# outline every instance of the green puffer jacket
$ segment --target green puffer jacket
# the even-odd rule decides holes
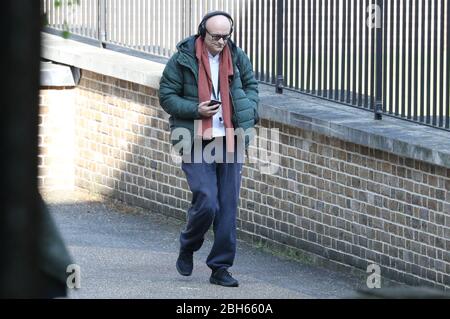
[[[190,150],[193,142],[194,130],[194,120],[202,119],[198,111],[198,65],[195,53],[195,41],[198,36],[191,36],[181,41],[177,46],[178,51],[171,57],[166,66],[160,81],[159,97],[162,108],[170,115],[169,119],[169,123],[171,131],[171,140],[173,145],[178,144]],[[253,127],[259,121],[258,112],[258,84],[254,76],[251,63],[246,54],[231,41],[228,39],[228,44],[231,50],[234,69],[234,76],[230,86],[231,101],[233,106],[233,112],[232,121],[235,129],[240,127],[245,131]],[[178,136],[177,132],[173,131],[178,128],[182,128],[187,129],[190,133],[190,139],[183,140],[182,134]],[[249,145],[250,137],[246,135],[245,142],[246,149]]]

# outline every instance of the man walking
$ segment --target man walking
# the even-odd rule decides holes
[[[248,148],[250,137],[246,135],[244,144],[235,135],[236,128],[242,131],[251,130],[258,121],[258,85],[255,79],[250,61],[243,51],[230,40],[233,30],[233,19],[227,12],[215,11],[204,16],[198,28],[198,34],[182,40],[177,46],[178,52],[174,54],[167,64],[160,82],[159,96],[161,107],[170,115],[171,141],[174,146],[182,145],[182,167],[192,194],[192,202],[187,214],[187,224],[180,236],[180,249],[176,267],[180,275],[190,276],[193,269],[193,253],[201,248],[205,234],[212,224],[214,233],[214,243],[206,262],[212,273],[210,279],[210,283],[231,287],[238,287],[238,282],[227,269],[233,265],[236,249],[236,218],[241,180],[243,157],[242,147]],[[174,134],[178,128],[190,134]],[[213,155],[212,160],[207,155]]]

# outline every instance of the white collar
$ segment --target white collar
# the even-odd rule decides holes
[[[220,53],[219,53],[214,56],[208,51],[208,55],[209,59],[215,62],[218,62],[219,61]]]

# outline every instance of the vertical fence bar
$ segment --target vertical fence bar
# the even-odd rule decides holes
[[[367,25],[367,21],[368,20],[364,19],[364,25],[365,23],[364,32],[365,35],[364,40],[364,44],[365,50],[364,54],[365,58],[364,63],[364,107],[369,108],[369,54],[369,26]],[[368,5],[369,2],[370,4],[370,0],[365,0],[365,8],[367,9]],[[364,10],[365,11],[365,15],[367,14],[367,10]]]
[[[91,34],[90,17],[91,11],[90,6],[91,8],[91,0],[86,0],[85,5],[85,20],[83,21],[85,29],[85,33],[87,37],[92,37]]]
[[[410,119],[412,118],[413,109],[412,107],[413,103],[412,99],[411,84],[413,79],[412,72],[412,65],[413,67],[412,58],[412,23],[412,17],[413,19],[412,10],[413,4],[414,3],[410,2],[408,13],[408,24],[407,22],[408,30],[408,39],[407,43],[408,51],[408,75],[407,92],[406,96],[408,97],[408,111],[407,118]]]
[[[317,0],[313,0],[312,4],[311,19],[311,52],[311,60],[312,64],[311,75],[311,92],[312,94],[316,94],[316,88],[317,90],[316,81],[316,69],[317,51],[316,30],[316,6]]]
[[[164,3],[163,12],[164,16],[164,23],[162,27],[164,31],[164,57],[168,57],[170,53],[170,49],[171,37],[172,29],[174,26],[172,19],[172,13],[173,15],[171,0],[166,0],[162,3]]]
[[[352,105],[356,105],[357,83],[356,79],[357,59],[357,26],[359,25],[357,22],[357,1],[352,1],[353,7],[352,5],[353,20],[352,24],[353,32],[352,41],[353,45],[352,64],[352,96],[351,103]]]
[[[90,0],[89,13],[89,26],[90,34],[92,38],[97,38],[97,34],[94,26],[97,19],[97,17],[95,14],[95,9],[97,6],[97,4],[98,0]]]
[[[90,37],[90,26],[89,24],[90,0],[85,0],[84,4],[83,13],[82,26],[83,24],[83,32],[86,37]]]
[[[106,37],[106,41],[110,43],[114,38],[113,30],[111,21],[113,12],[112,9],[112,0],[107,0],[106,3],[106,32],[107,36]]]
[[[306,88],[306,92],[312,92],[312,86],[311,81],[313,69],[312,70],[313,48],[313,37],[314,35],[312,29],[313,31],[313,1],[315,0],[310,0],[309,2],[308,0],[308,5],[307,26],[308,24],[307,37],[308,41],[307,46],[307,61]]]
[[[427,88],[426,90],[427,92],[426,115],[426,124],[430,124],[431,117],[430,119],[431,103],[431,50],[432,28],[432,21],[431,17],[432,11],[431,0],[428,1],[427,16],[427,21],[428,19],[427,25],[428,29],[427,46]]]
[[[76,20],[77,30],[77,34],[82,35],[83,35],[83,5],[81,1],[77,9],[77,16]]]
[[[341,63],[341,79],[340,83],[341,87],[340,101],[342,102],[344,101],[345,87],[344,82],[345,84],[345,72],[346,50],[346,44],[347,40],[346,35],[347,34],[346,27],[347,19],[346,21],[347,16],[347,12],[346,1],[348,0],[343,0],[343,8],[342,13],[343,11],[342,22],[342,36]]]
[[[294,60],[296,60],[297,62],[298,57],[294,57],[294,45],[297,46],[299,45],[294,40],[294,2],[296,1],[290,0],[289,2],[290,20],[289,24],[290,32],[290,49],[289,70],[290,68],[289,75],[289,87],[292,88],[294,87]]]
[[[333,50],[334,46],[334,24],[335,20],[334,9],[334,4],[335,0],[330,1],[330,64],[329,68],[330,72],[329,81],[328,89],[329,87],[328,98],[332,100],[333,94],[333,72],[334,70],[333,65],[335,58],[335,50]]]
[[[406,1],[402,0],[402,19],[401,24],[402,30],[401,53],[402,51],[401,58],[403,62],[402,64],[401,62],[401,88],[402,86],[400,97],[400,105],[401,109],[400,113],[401,117],[405,117],[406,109],[406,104],[405,87],[407,79],[405,77],[405,68],[406,60],[405,62],[406,53],[405,55],[406,45]]]
[[[248,40],[250,27],[248,21],[249,23],[249,16],[248,1],[250,0],[244,0],[244,10],[245,30],[249,31],[243,33],[244,42],[243,40],[244,49],[250,56],[252,52],[248,52],[249,45]]]
[[[351,85],[351,79],[350,75],[351,69],[351,19],[351,4],[352,0],[347,0],[347,8],[346,15],[348,19],[349,20],[346,20],[348,24],[347,27],[347,42],[346,55],[347,55],[345,60],[347,65],[346,78],[346,103],[350,103]]]
[[[186,21],[186,28],[185,32],[184,37],[187,37],[192,31],[190,30],[194,30],[192,27],[194,20],[195,14],[195,9],[192,0],[185,0],[187,4],[185,5],[188,7],[189,17]],[[197,28],[195,28],[195,32],[196,33],[198,32]]]
[[[392,6],[393,18],[392,16],[393,21],[393,31],[395,27],[395,40],[394,39],[394,33],[393,35],[392,42],[393,58],[392,62],[393,72],[395,72],[395,78],[392,72],[392,81],[393,79],[392,88],[392,96],[391,107],[393,114],[398,115],[398,99],[399,93],[398,89],[399,81],[398,76],[399,46],[399,21],[398,23],[399,17],[399,0],[395,0],[395,9],[394,7],[394,2]],[[394,22],[395,17],[395,24]]]
[[[421,76],[421,80],[419,81],[420,85],[420,114],[419,121],[422,122],[424,121],[425,107],[424,109],[425,99],[425,44],[425,6],[426,0],[421,1],[421,19],[421,46],[421,56],[420,54],[421,59],[419,60],[421,72],[420,71]]]
[[[306,28],[307,24],[306,19],[307,21],[306,14],[306,6],[307,0],[302,0],[301,16],[302,26],[302,30],[300,43],[300,49],[301,61],[300,68],[301,66],[300,77],[300,91],[304,91],[305,89],[305,82],[304,84],[305,76],[305,69],[308,67],[304,65],[306,60],[305,57],[305,40],[307,39],[306,34]]]
[[[383,64],[383,68],[382,75],[383,79],[382,98],[382,107],[381,112],[385,112],[386,110],[387,98],[387,83],[388,79],[387,68],[387,61],[388,53],[387,55],[388,50],[387,41],[388,30],[387,28],[388,24],[387,22],[389,18],[388,15],[388,9],[387,11],[388,4],[383,1],[385,0],[381,0],[383,5],[383,10],[379,10],[382,12],[383,16],[383,25],[382,23],[383,29]],[[377,112],[379,111],[377,108]]]
[[[181,5],[179,0],[173,0],[172,3],[172,11],[173,15],[172,19],[173,23],[172,38],[170,45],[170,57],[175,51],[175,47],[178,39],[177,38],[178,31],[180,27],[182,18],[178,14],[178,10],[180,6]]]
[[[90,0],[85,0],[83,14],[84,12],[83,23],[84,34],[86,37],[90,37],[90,27],[89,20],[90,4]]]
[[[270,13],[270,9],[271,9],[269,0],[266,0],[266,17],[265,21],[268,21],[265,24],[267,28],[266,30],[267,34],[267,37],[265,42],[266,44],[265,52],[266,58],[265,77],[265,81],[269,83],[271,81],[271,77],[273,76],[270,71],[270,62],[274,63],[273,62],[274,56],[270,56],[270,48],[271,42],[269,39],[273,37],[273,35],[270,35],[270,23],[268,22],[272,21],[269,19]]]
[[[140,48],[140,20],[141,22],[140,15],[140,8],[141,0],[136,0],[133,21],[134,19],[134,30],[133,32],[134,36],[133,45],[133,49],[139,50]],[[167,33],[170,33],[169,29]],[[169,1],[171,0],[166,0]]]
[[[256,41],[254,56],[253,63],[254,61],[255,71],[255,75],[258,80],[260,80],[260,69],[259,65],[261,61],[259,60],[261,60],[259,56],[259,48],[261,45],[262,39],[260,39],[259,35],[260,27],[259,23],[260,13],[259,11],[260,5],[259,6],[260,0],[253,0],[256,2],[256,6],[255,10],[257,10],[252,14],[254,15],[256,19],[254,27],[252,34],[254,34]]]
[[[301,38],[300,40],[299,36],[300,32],[299,28],[300,26],[299,22],[300,16],[300,7],[301,1],[297,1],[296,5],[296,9],[295,18],[296,16],[295,22],[296,20],[295,29],[296,30],[295,34],[297,41],[295,41],[296,45],[295,50],[296,65],[295,70],[295,89],[298,90],[300,86],[299,85],[299,74],[301,69],[300,58],[300,53],[299,51]]]
[[[444,29],[445,31],[444,24],[444,19],[445,15],[444,6],[444,0],[441,0],[440,3],[441,10],[440,19],[441,23],[440,28],[440,42],[439,40],[441,50],[440,51],[440,60],[439,85],[440,89],[439,102],[439,115],[440,113],[439,122],[439,127],[444,127],[444,119],[445,115],[444,110],[444,83],[443,79],[444,67]]]
[[[117,0],[115,0],[115,3],[117,7],[115,14],[116,19],[115,23],[115,27],[117,27],[116,37],[115,39],[116,43],[120,44],[121,43],[122,33],[124,28],[123,27],[123,23],[122,14],[123,10],[122,9],[122,5],[121,1]]]
[[[123,45],[128,47],[131,37],[131,27],[132,27],[131,23],[132,19],[130,19],[130,17],[132,14],[132,1],[134,0],[129,0],[125,7],[125,17],[124,15],[125,22],[124,27],[125,25],[125,36],[124,40]]]
[[[171,0],[167,1],[167,6],[165,11],[167,12],[167,17],[166,21],[167,21],[166,27],[169,30],[166,44],[167,48],[166,57],[170,57],[172,53],[172,47],[174,40],[174,33],[177,26],[177,20],[174,18],[176,17],[175,2],[177,0]]]
[[[447,78],[446,93],[447,91],[446,106],[446,121],[445,126],[446,128],[450,128],[450,1],[448,0],[447,3],[447,16],[446,20],[447,26],[447,37],[446,46],[447,56],[446,60],[447,72],[446,71]]]
[[[155,25],[155,10],[154,8],[155,4],[155,0],[151,0],[149,4],[149,9],[148,7],[150,17],[149,18],[150,21],[149,26],[148,35],[149,41],[148,39],[149,51],[153,54],[154,54],[154,50],[155,46],[154,47],[155,39],[154,35]]]
[[[136,48],[136,42],[137,44],[136,37],[136,22],[137,24],[136,17],[136,9],[138,0],[132,0],[131,3],[131,10],[129,19],[130,21],[130,37],[128,43],[127,42],[128,47],[132,48]]]
[[[68,31],[71,33],[73,33],[73,28],[72,30],[73,22],[72,17],[70,13],[70,9],[72,8],[72,5],[67,4],[65,7],[65,10],[64,15],[67,22],[68,27]]]
[[[55,21],[57,28],[57,29],[61,30],[63,26],[62,24],[61,13],[61,4],[58,5],[60,6],[56,6],[54,3],[55,15]]]
[[[238,42],[237,40],[238,45],[242,48],[244,48],[243,39],[243,35],[242,37],[244,27],[243,22],[243,6],[245,2],[240,0],[238,5],[239,5],[238,9],[239,13],[238,28]]]
[[[283,0],[277,0],[277,43],[277,71],[276,93],[282,94],[283,90],[283,75],[282,71],[283,63],[283,10]]]
[[[322,97],[326,97],[328,93],[328,86],[327,88],[328,80],[328,53],[329,55],[328,48],[328,30],[329,32],[328,23],[329,18],[328,11],[328,1],[325,1],[324,4],[325,5],[324,12],[324,58],[323,87]]]
[[[145,51],[145,32],[146,28],[145,13],[145,5],[146,1],[140,0],[140,4],[138,13],[139,15],[139,50],[144,51]],[[174,9],[174,15],[176,12],[175,7]]]
[[[335,51],[336,49],[335,58],[335,67],[334,71],[335,81],[334,85],[335,95],[334,99],[337,100],[339,99],[339,63],[340,65],[339,56],[339,45],[340,23],[340,5],[339,5],[341,0],[337,0],[336,7],[336,22]]]
[[[363,34],[365,27],[365,21],[364,17],[365,17],[364,5],[363,1],[358,1],[360,8],[359,7],[359,12],[360,20],[358,24],[358,98],[357,105],[362,108],[362,100],[363,96],[362,92],[363,82],[362,78],[363,66],[363,58],[364,60],[363,51]]]
[[[276,64],[277,58],[276,60],[277,46],[276,37],[277,33],[276,24],[276,4],[278,0],[271,0],[272,2],[272,34],[271,43],[272,55],[271,53],[272,61],[272,69],[271,74],[272,80],[272,84],[276,84],[277,78]]]
[[[364,19],[365,25],[365,73],[364,78],[365,100],[365,107],[370,109],[370,86],[371,58],[373,55],[371,44],[371,32],[372,30],[369,24],[369,17],[370,12],[369,10],[372,0],[366,0],[365,5],[366,3],[365,12],[365,21]]]
[[[375,48],[376,43],[376,39],[375,39],[377,27],[377,16],[375,15],[375,23],[370,30],[371,36],[371,57],[370,86],[370,95],[369,99],[370,103],[370,109],[375,110],[375,63],[376,55],[375,57],[376,51],[376,46]],[[377,0],[370,0],[370,4],[372,5],[375,10],[379,7],[375,7],[376,1]],[[377,11],[374,13],[377,14]]]
[[[249,49],[248,53],[253,64],[255,67],[255,61],[254,46],[255,26],[254,21],[255,23],[254,15],[255,17],[255,8],[254,4],[255,0],[249,0],[250,2],[250,23],[249,28],[247,33],[249,36],[250,43],[249,44]]]
[[[104,47],[104,45],[106,42],[106,11],[107,9],[106,4],[106,0],[98,0],[98,25],[97,29],[98,33],[97,35],[100,47]]]
[[[51,17],[53,20],[53,15],[54,17],[51,7],[50,0],[45,0],[46,2],[45,13],[46,11],[46,19],[49,26],[52,26]]]
[[[316,54],[318,59],[317,76],[317,92],[316,94],[320,96],[322,95],[322,87],[321,83],[322,79],[322,52],[323,54],[322,47],[322,0],[316,0],[318,4],[318,11],[317,15],[318,19],[317,18],[318,26],[318,38],[317,45],[318,49]]]
[[[418,73],[419,63],[418,54],[419,50],[418,43],[419,34],[418,30],[419,12],[419,1],[414,1],[414,34],[413,32],[414,38],[414,54],[413,61],[414,68],[412,96],[413,114],[413,120],[417,122],[418,114],[418,101],[419,97],[418,86]]]
[[[163,56],[164,52],[163,44],[164,40],[164,35],[162,26],[164,22],[164,13],[163,8],[165,0],[158,0],[158,18],[157,22],[158,38],[157,42],[158,48],[158,54]]]
[[[301,3],[302,3],[301,10],[302,29],[300,47],[301,62],[300,69],[301,67],[300,76],[300,91],[304,91],[305,89],[305,71],[307,68],[306,63],[306,59],[307,53],[305,53],[305,41],[307,41],[306,28],[307,30],[307,19],[306,15],[307,11],[306,10],[307,0],[302,0]]]
[[[167,4],[167,0],[162,0],[160,3],[160,20],[159,26],[160,26],[159,30],[160,34],[160,42],[159,44],[161,48],[161,55],[166,56],[167,54],[167,44],[166,46],[167,41],[168,31],[166,34],[167,22],[167,13],[166,8]]]
[[[384,32],[382,27],[383,25],[383,0],[376,0],[377,8],[379,8],[380,15],[375,17],[381,19],[381,21],[376,21],[376,25],[381,26],[376,29],[376,81],[375,96],[374,119],[377,120],[382,120],[383,99],[382,98],[383,94],[382,90],[383,76],[383,36]]]
[[[123,32],[124,38],[122,39],[122,43],[125,47],[128,42],[129,36],[129,29],[130,29],[129,25],[130,19],[129,20],[130,5],[125,5],[124,10],[123,20],[124,24],[123,23],[124,29],[124,34]]]
[[[310,93],[310,86],[311,80],[310,76],[311,68],[311,60],[312,40],[312,25],[311,27],[312,19],[312,15],[311,11],[312,1],[315,1],[313,0],[309,0],[308,3],[308,9],[307,20],[308,29],[307,32],[307,50],[306,73],[306,92]]]
[[[433,81],[432,79],[433,90],[432,94],[433,104],[432,125],[436,126],[437,122],[438,111],[437,94],[437,80],[438,82],[437,73],[437,59],[438,57],[437,52],[438,24],[438,1],[434,0],[434,13],[433,17],[434,23],[434,29],[432,33],[433,35],[433,43],[434,47],[432,56],[433,58]]]
[[[283,42],[282,40],[283,48],[283,70],[282,72],[284,80],[284,86],[289,86],[290,78],[289,80],[288,65],[289,61],[288,56],[289,51],[288,50],[290,44],[289,37],[289,27],[290,29],[289,20],[289,12],[288,14],[290,0],[284,0],[283,24],[284,32],[282,33],[283,35]]]
[[[265,28],[267,24],[263,22],[268,20],[267,19],[265,12],[264,0],[262,3],[258,0],[259,5],[261,14],[260,25],[259,23],[258,28],[261,32],[261,36],[259,37],[258,35],[258,40],[261,44],[261,53],[259,56],[257,53],[257,59],[259,60],[261,69],[259,79],[260,81],[264,81],[265,77],[265,48],[267,45],[267,37],[265,34]]]
[[[145,52],[149,52],[149,41],[148,37],[149,33],[149,13],[148,11],[149,1],[144,1],[143,9],[142,7],[144,18],[143,16],[144,22],[143,42],[143,49]]]

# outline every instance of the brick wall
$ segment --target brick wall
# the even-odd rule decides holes
[[[54,188],[63,189],[73,189],[75,178],[75,167],[74,163],[75,155],[75,106],[76,90],[68,87],[62,87],[57,89],[41,89],[40,94],[39,133],[39,170],[38,183],[42,189],[50,189]]]
[[[275,175],[262,174],[257,164],[247,163],[244,167],[238,224],[239,238],[279,250],[301,254],[303,250],[318,261],[332,261],[336,265],[349,265],[364,270],[371,262],[380,265],[383,276],[412,284],[428,285],[446,289],[450,287],[450,169],[445,168],[406,158],[262,119],[260,128],[280,128],[280,168]],[[184,175],[179,166],[171,160],[167,114],[158,105],[157,91],[148,87],[85,71],[80,84],[75,90],[75,149],[74,165],[76,186],[184,220],[191,198]]]

